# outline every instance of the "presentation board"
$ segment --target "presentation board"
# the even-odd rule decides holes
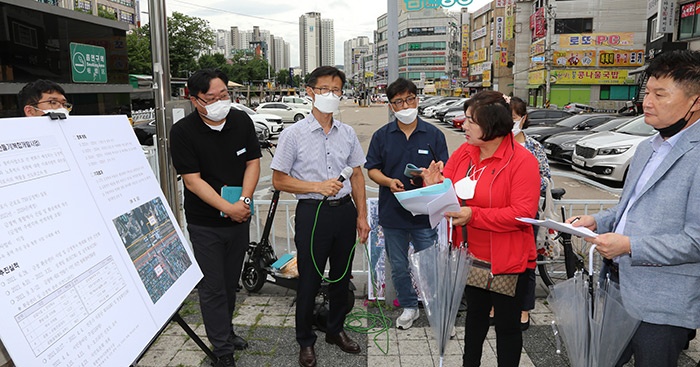
[[[125,116],[71,116],[64,120],[52,120],[48,117],[0,119],[0,294],[0,338],[17,366],[127,366],[131,364],[173,314],[201,278],[202,274],[149,165],[128,121]]]

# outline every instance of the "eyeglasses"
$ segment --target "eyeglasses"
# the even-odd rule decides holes
[[[342,95],[342,90],[340,89],[331,89],[324,87],[312,87],[312,88],[316,94],[324,96],[328,96],[332,93],[338,96]]]
[[[390,102],[393,106],[399,108],[403,106],[404,104],[409,105],[416,101],[417,97],[413,96],[409,97],[405,98],[407,99],[398,99]]]
[[[69,111],[69,112],[72,110],[73,104],[68,102],[63,102],[56,100],[46,100],[44,101],[39,101],[34,104],[34,106],[38,106],[39,104],[46,103],[53,109],[57,109],[62,107]]]
[[[195,98],[201,101],[206,105],[209,105],[219,101],[223,101],[230,100],[230,97],[228,93],[224,93],[226,94],[221,94],[218,98],[216,97],[208,101],[204,99],[197,96]]]

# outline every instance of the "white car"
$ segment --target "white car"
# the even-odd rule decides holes
[[[450,99],[439,103],[439,104],[432,106],[426,107],[423,111],[423,116],[430,118],[434,117],[435,113],[437,109],[442,107],[451,106],[458,104],[460,101],[459,97],[456,99]]]
[[[312,102],[304,98],[302,98],[291,96],[283,96],[281,102],[286,104],[292,107],[295,107],[301,109],[306,109],[311,110],[312,108]]]
[[[262,114],[255,111],[241,104],[236,103],[232,103],[230,107],[246,112],[252,120],[256,123],[265,125],[269,131],[269,136],[275,135],[280,133],[284,129],[284,125],[282,119],[278,116],[271,114]]]
[[[283,122],[295,122],[300,120],[310,113],[310,110],[296,108],[284,103],[280,102],[267,102],[259,105],[255,110],[256,112],[261,113],[272,114],[281,117]]]
[[[582,138],[577,141],[572,158],[572,168],[580,173],[602,179],[621,182],[625,180],[631,159],[638,145],[657,132],[644,121],[644,116],[642,115],[613,131],[605,131],[593,134]]]

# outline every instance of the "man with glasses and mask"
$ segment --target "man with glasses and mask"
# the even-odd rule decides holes
[[[437,239],[437,233],[430,225],[427,215],[414,216],[400,205],[393,193],[414,189],[423,186],[419,170],[409,168],[428,167],[433,159],[446,162],[448,158],[448,151],[444,134],[437,128],[417,117],[418,98],[416,85],[410,80],[399,78],[388,86],[386,92],[389,102],[388,107],[396,119],[383,126],[373,134],[369,147],[365,165],[369,178],[379,185],[379,223],[383,229],[386,253],[391,266],[393,284],[396,290],[399,303],[403,311],[396,321],[396,328],[407,330],[419,316],[417,295],[413,286],[408,261],[409,242],[413,245],[414,251],[420,251],[434,244]]]
[[[689,337],[700,325],[700,186],[700,81],[700,51],[683,50],[663,53],[653,58],[645,72],[649,77],[645,90],[643,104],[645,122],[657,130],[657,134],[639,144],[631,161],[619,204],[598,214],[581,216],[579,220],[567,219],[575,226],[584,226],[599,233],[598,237],[585,239],[597,245],[596,249],[605,259],[612,280],[619,283],[623,303],[636,311],[642,321],[617,365],[622,366],[634,355],[635,367],[677,366],[680,354]]]
[[[245,112],[231,108],[231,101],[227,88],[228,78],[222,71],[213,69],[206,69],[195,72],[188,80],[189,98],[196,110],[177,122],[171,129],[170,140],[173,165],[184,181],[184,206],[189,234],[195,257],[204,275],[197,288],[203,320],[208,338],[214,348],[213,352],[218,358],[215,366],[235,366],[233,351],[247,348],[248,344],[244,339],[234,333],[231,322],[235,306],[237,287],[249,239],[249,228],[251,212],[251,199],[259,179],[261,151],[252,120]],[[221,197],[220,193],[223,186],[241,186],[240,200],[231,203]]]
[[[306,92],[314,100],[311,114],[282,131],[271,167],[273,171],[272,182],[276,189],[295,194],[299,201],[296,209],[295,224],[295,238],[299,275],[296,308],[296,339],[300,346],[299,363],[301,367],[311,367],[317,365],[314,347],[316,335],[312,329],[315,298],[320,286],[327,259],[330,263],[329,308],[325,341],[338,346],[346,353],[360,353],[360,346],[347,335],[343,329],[347,307],[347,299],[350,273],[346,272],[352,261],[357,234],[361,242],[365,243],[369,233],[367,218],[365,184],[361,166],[365,161],[364,154],[355,132],[351,127],[333,118],[333,114],[338,108],[343,86],[346,80],[343,72],[332,66],[320,66],[309,75]],[[345,180],[338,180],[342,173]]]
[[[18,105],[22,109],[20,115],[25,117],[42,116],[51,113],[60,113],[68,116],[72,108],[72,104],[68,102],[65,96],[65,92],[63,88],[55,82],[48,80],[39,79],[24,86],[18,95]]]

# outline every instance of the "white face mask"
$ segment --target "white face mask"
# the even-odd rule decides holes
[[[231,99],[221,100],[213,103],[209,105],[205,106],[206,112],[207,110],[206,118],[212,121],[217,122],[224,120],[230,111],[231,107]]]
[[[455,192],[458,197],[463,200],[469,200],[474,197],[475,189],[477,183],[483,172],[485,167],[481,168],[480,170],[474,171],[471,169],[474,167],[470,167],[465,177],[455,183],[454,186]]]
[[[394,111],[394,114],[397,119],[402,123],[408,125],[414,122],[416,119],[418,112],[417,108],[409,108],[402,110],[398,111]]]
[[[518,135],[522,130],[520,126],[521,123],[523,118],[521,117],[520,119],[512,121],[514,122],[514,124],[512,130],[514,136]]]
[[[330,95],[325,95],[315,94],[315,98],[314,101],[313,106],[321,112],[329,114],[335,112],[339,108],[340,97],[332,93],[328,94]]]

